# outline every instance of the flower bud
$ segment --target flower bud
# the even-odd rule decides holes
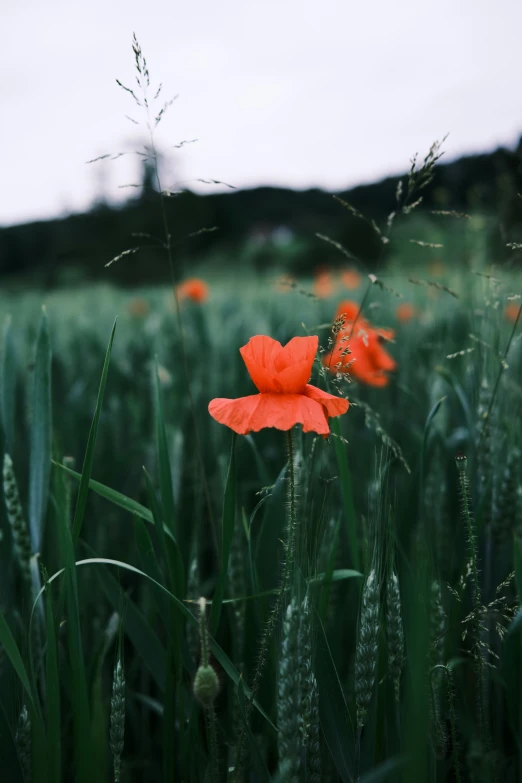
[[[218,695],[219,689],[219,681],[216,672],[212,666],[201,664],[197,670],[193,687],[193,691],[196,698],[203,706],[210,707]]]

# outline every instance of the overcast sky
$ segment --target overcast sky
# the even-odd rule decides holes
[[[2,12],[2,69],[0,141],[0,225],[51,217],[87,208],[102,190],[110,201],[129,195],[117,185],[137,181],[137,156],[129,155],[113,162],[88,165],[84,162],[100,154],[138,149],[144,136],[124,115],[142,119],[131,98],[116,86],[115,78],[132,85],[134,75],[131,39],[135,30],[147,58],[153,84],[163,82],[165,96],[180,94],[157,130],[157,145],[171,156],[172,179],[183,179],[188,187],[211,188],[192,182],[198,178],[214,178],[241,187],[268,185],[338,189],[405,170],[413,152],[425,153],[431,142],[450,132],[446,145],[448,159],[468,152],[489,150],[501,144],[512,146],[522,131],[522,95],[519,60],[522,1],[516,0],[243,0],[50,0],[5,3]],[[182,140],[198,138],[198,142],[178,151],[171,147]]]

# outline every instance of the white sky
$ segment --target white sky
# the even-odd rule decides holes
[[[102,186],[111,201],[131,194],[117,186],[137,179],[135,156],[86,166],[87,160],[101,154],[139,147],[139,131],[123,115],[140,118],[131,98],[116,86],[115,77],[132,84],[134,76],[131,36],[135,30],[147,58],[153,83],[164,82],[165,96],[180,93],[158,130],[157,143],[164,150],[184,139],[200,139],[172,155],[178,179],[213,178],[241,187],[269,185],[339,189],[405,170],[413,152],[424,153],[433,141],[450,132],[446,147],[448,159],[470,151],[487,151],[501,144],[512,146],[522,131],[522,95],[518,54],[522,24],[522,2],[513,0],[219,0],[25,0],[2,8],[0,160],[0,225],[60,215],[87,208]]]

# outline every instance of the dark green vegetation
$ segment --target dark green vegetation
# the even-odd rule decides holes
[[[121,781],[225,780],[238,758],[252,780],[392,780],[417,781],[494,780],[493,769],[506,780],[517,780],[521,769],[521,627],[517,613],[522,585],[522,527],[520,485],[521,339],[502,313],[509,296],[520,291],[520,279],[499,271],[494,279],[481,276],[484,230],[468,221],[460,236],[474,268],[446,274],[439,282],[457,294],[407,281],[410,271],[392,266],[383,281],[393,292],[370,282],[364,310],[374,323],[398,329],[391,351],[400,366],[389,387],[375,390],[341,384],[353,404],[329,440],[293,433],[295,548],[286,552],[289,480],[286,435],[273,429],[238,438],[209,418],[206,405],[213,396],[239,396],[254,391],[237,350],[256,332],[286,340],[297,334],[318,332],[326,348],[329,322],[343,291],[327,302],[309,298],[298,288],[276,293],[269,277],[234,286],[214,283],[208,303],[184,306],[182,316],[191,392],[184,371],[178,328],[166,288],[146,291],[152,312],[143,318],[127,313],[128,295],[101,287],[50,295],[39,326],[37,293],[0,302],[13,313],[4,330],[1,379],[2,438],[4,459],[4,497],[1,504],[1,756],[8,781],[109,780],[121,763]],[[419,307],[422,316],[404,325],[396,321],[397,292]],[[261,648],[264,665],[255,705],[249,699]],[[191,688],[204,656],[211,681],[199,674],[198,703]],[[292,560],[285,591],[278,596],[285,554]],[[202,624],[197,601],[202,595],[209,601]],[[113,316],[120,317],[104,363]],[[417,278],[429,275],[417,266]]]
[[[245,191],[228,190],[221,194],[203,195],[182,191],[166,203],[179,274],[189,274],[206,262],[218,268],[240,269],[285,267],[286,271],[305,273],[322,264],[339,265],[340,257],[317,241],[316,233],[327,234],[367,261],[376,272],[382,262],[380,247],[368,225],[345,213],[328,193],[317,189],[299,192],[277,188],[259,188]],[[36,283],[48,286],[102,278],[128,286],[165,282],[164,260],[161,251],[148,240],[135,234],[163,235],[162,216],[158,208],[155,181],[149,170],[145,168],[143,189],[139,197],[130,199],[123,207],[115,209],[99,205],[87,214],[71,216],[65,219],[0,229],[0,275],[15,283],[19,275],[30,275]],[[426,210],[449,210],[498,215],[499,219],[489,239],[491,253],[500,261],[511,257],[505,246],[507,241],[520,241],[522,237],[522,211],[516,195],[522,191],[522,148],[513,151],[500,149],[492,153],[467,157],[435,168],[434,179],[423,192],[423,206]],[[375,184],[357,187],[339,195],[368,217],[380,221],[385,220],[394,202],[399,177],[394,177]],[[142,250],[107,270],[103,266],[124,249],[138,247]],[[294,242],[282,249],[276,233],[283,226],[293,234]],[[212,233],[197,233],[203,228],[216,228]],[[111,166],[104,159],[92,166]]]
[[[172,287],[140,288],[140,300],[106,284],[42,293],[35,289],[0,297],[3,328],[0,369],[0,424],[3,476],[0,506],[0,754],[3,776],[11,783],[229,781],[460,783],[516,782],[522,777],[522,501],[521,468],[522,351],[517,234],[496,218],[449,212],[460,200],[420,213],[419,195],[432,193],[438,145],[399,184],[394,182],[385,211],[375,201],[376,224],[345,202],[335,205],[351,226],[363,226],[369,250],[355,255],[336,243],[343,235],[316,223],[314,241],[341,264],[356,264],[362,284],[352,295],[372,324],[396,329],[390,349],[399,367],[387,387],[370,388],[325,374],[318,356],[313,383],[348,396],[352,405],[342,419],[331,419],[331,438],[272,430],[237,437],[211,419],[206,409],[211,398],[246,395],[255,391],[238,352],[253,334],[268,334],[284,343],[295,335],[319,334],[322,352],[328,349],[334,310],[347,293],[335,277],[330,297],[318,300],[302,277],[280,290],[275,273],[255,271],[255,253],[245,269],[226,276],[208,264],[209,300],[200,304],[174,301]],[[165,282],[184,274],[165,204],[158,195],[141,208],[156,209],[157,268]],[[277,252],[278,272],[310,265],[300,238]],[[136,68],[146,97],[150,74],[135,38]],[[121,254],[125,220],[111,238],[110,256]],[[86,247],[94,214],[68,223],[83,228]],[[400,301],[414,305],[412,320],[398,319]],[[129,261],[140,257],[127,255],[110,268],[130,272]],[[111,221],[130,212],[98,214]],[[104,254],[93,239],[88,253]],[[149,154],[157,162],[152,131]],[[509,263],[491,266],[509,252]]]

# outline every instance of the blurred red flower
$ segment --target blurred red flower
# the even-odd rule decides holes
[[[329,434],[328,418],[346,413],[349,405],[348,400],[327,393],[308,383],[318,346],[318,337],[295,337],[283,347],[279,342],[267,336],[258,335],[251,338],[240,351],[249,373],[260,393],[236,399],[216,398],[209,403],[209,412],[213,418],[239,434],[247,434],[251,431],[256,432],[264,428],[271,427],[286,431],[298,423],[302,424],[304,432],[312,431],[325,436]]]
[[[322,272],[316,275],[313,288],[313,292],[317,298],[327,298],[333,295],[334,289],[334,285],[332,277],[329,272]]]
[[[504,314],[507,319],[513,323],[515,323],[518,317],[518,314],[522,304],[514,301],[508,304],[504,310]]]
[[[385,339],[389,340],[394,337],[394,330],[377,329],[361,316],[358,316],[359,310],[357,303],[348,301],[340,304],[336,313],[336,324],[344,317],[344,322],[335,337],[335,342],[333,348],[323,359],[323,364],[333,373],[348,373],[361,382],[371,386],[383,387],[389,384],[389,378],[386,373],[396,368],[396,362],[384,349],[381,341]]]
[[[349,269],[342,272],[341,276],[341,280],[345,288],[352,290],[356,289],[360,286],[362,278],[358,272],[354,269]]]
[[[150,310],[149,302],[145,299],[140,297],[135,297],[129,301],[128,306],[128,311],[131,316],[141,318],[147,316]]]
[[[209,292],[208,285],[202,280],[198,278],[191,278],[182,282],[176,287],[177,295],[180,301],[185,299],[189,299],[195,302],[202,303],[208,299]]]
[[[396,311],[397,319],[401,322],[407,322],[411,320],[416,317],[417,311],[415,307],[410,303],[403,302],[397,306]]]

